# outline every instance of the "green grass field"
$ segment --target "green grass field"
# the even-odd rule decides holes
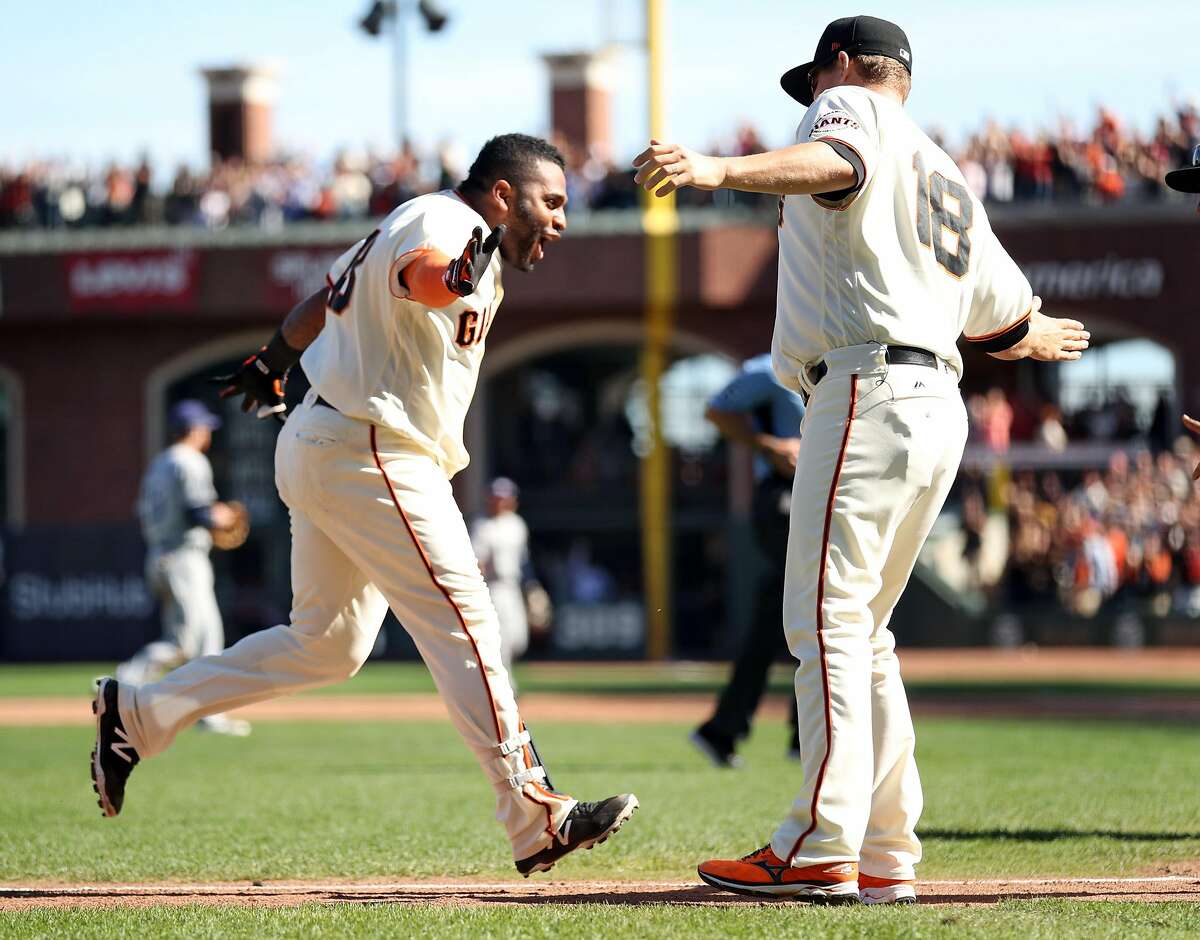
[[[0,728],[0,884],[309,879],[516,878],[500,827],[492,819],[492,791],[448,723],[258,723],[250,739],[236,740],[188,731],[166,755],[139,766],[131,780],[125,812],[117,821],[100,818],[86,769],[91,728]],[[1200,742],[1189,724],[940,719],[919,721],[919,753],[926,792],[923,878],[1129,876],[1200,858]],[[206,907],[0,912],[0,936],[310,936],[319,932],[359,936],[777,936],[786,931],[817,936],[1183,936],[1200,931],[1200,910],[1186,903],[1142,904],[1042,900],[1004,903],[996,907],[887,910],[812,910],[792,903],[713,908],[556,904],[456,907],[345,904],[260,910]],[[714,854],[743,853],[762,844],[792,799],[798,767],[783,758],[783,724],[764,721],[745,749],[748,767],[738,772],[712,770],[689,748],[684,725],[587,726],[541,721],[535,731],[557,786],[587,799],[633,789],[643,809],[613,841],[555,868],[555,879],[690,880],[697,862]],[[92,667],[0,668],[0,695],[77,694],[86,687]],[[346,688],[359,692],[429,690],[428,682],[415,669],[374,664]],[[523,688],[539,688],[534,671],[522,676]],[[619,670],[609,683],[624,689]]]
[[[643,694],[716,693],[728,678],[727,664],[702,662],[607,664],[589,669],[586,663],[518,663],[515,674],[521,691],[591,694]],[[1015,679],[965,682],[952,678],[905,682],[912,697],[953,697],[965,694],[1026,696],[1032,693],[1071,695],[1108,695],[1195,696],[1200,693],[1200,674],[1189,676],[1167,676],[1151,681],[1140,678],[1099,681],[1087,675],[1063,675],[1052,682]],[[27,664],[0,664],[0,697],[77,695],[89,692],[92,677],[112,673],[114,663]],[[352,680],[304,694],[320,695],[433,693],[435,688],[427,670],[420,663],[371,662]],[[790,694],[794,668],[780,663],[771,672],[770,691],[777,694]]]

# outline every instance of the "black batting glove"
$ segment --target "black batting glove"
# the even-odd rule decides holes
[[[445,276],[445,283],[448,289],[459,296],[465,297],[475,292],[484,274],[489,267],[492,256],[498,247],[507,229],[506,225],[501,224],[496,227],[484,241],[482,228],[476,227],[461,255],[448,265]]]
[[[282,424],[287,405],[283,402],[287,371],[300,359],[301,351],[293,349],[283,338],[282,331],[278,331],[269,343],[244,361],[236,371],[229,375],[210,377],[210,382],[223,386],[218,395],[223,399],[242,394],[241,410],[248,413],[252,409],[256,409],[256,416],[261,419],[274,415]]]

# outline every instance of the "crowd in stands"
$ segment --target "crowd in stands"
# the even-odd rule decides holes
[[[1115,444],[1105,468],[1078,470],[998,470],[963,473],[958,484],[958,506],[965,535],[964,553],[969,568],[977,572],[990,511],[1002,512],[1007,521],[1008,557],[1002,578],[989,586],[977,573],[973,581],[991,592],[996,605],[1015,610],[1032,605],[1056,605],[1084,617],[1105,609],[1133,609],[1162,616],[1172,611],[1200,616],[1200,496],[1191,476],[1198,455],[1191,439],[1176,436],[1177,415],[1164,394],[1149,426],[1140,427],[1127,397],[1118,390],[1113,399],[1128,406],[1125,412],[1115,415],[1112,401],[1066,420],[1054,409],[1044,409],[1028,420],[1022,434],[1048,444],[1047,436],[1063,440],[1107,440]],[[999,389],[969,398],[973,441],[1001,454],[1008,449],[1015,410]],[[1107,418],[1101,427],[1094,418],[1102,412]],[[1053,424],[1058,430],[1048,434],[1045,425]]]
[[[326,164],[299,156],[287,156],[253,167],[237,160],[217,161],[206,172],[180,166],[169,180],[159,179],[147,157],[132,166],[114,163],[100,170],[66,160],[40,160],[13,167],[0,162],[0,229],[80,227],[159,224],[220,228],[232,225],[278,226],[292,221],[354,219],[380,216],[410,196],[452,185],[464,176],[466,160],[447,144],[433,153],[416,153],[410,146],[390,156],[342,151]],[[1193,147],[1200,143],[1200,111],[1190,103],[1158,118],[1152,134],[1131,129],[1103,108],[1089,131],[1082,133],[1064,121],[1056,131],[1033,134],[989,122],[953,154],[974,191],[989,203],[1046,200],[1105,203],[1168,198],[1162,179],[1167,170],[1188,163]],[[562,147],[567,158],[570,205],[575,211],[636,207],[638,191],[626,162]],[[680,192],[681,206],[772,206],[773,198],[741,193],[685,191]],[[738,156],[768,149],[757,129],[744,124],[725,142],[710,146],[710,151]]]

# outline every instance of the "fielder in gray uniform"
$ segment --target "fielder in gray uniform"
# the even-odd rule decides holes
[[[149,644],[117,669],[118,680],[133,683],[149,682],[190,659],[219,653],[224,647],[223,624],[214,591],[214,574],[209,556],[212,546],[212,531],[229,527],[234,521],[233,510],[217,499],[211,465],[206,455],[211,445],[212,432],[220,426],[221,420],[197,400],[181,400],[171,409],[168,420],[173,443],[153,460],[142,479],[136,509],[147,548],[145,575],[149,590],[160,602],[163,638]],[[199,720],[198,728],[238,736],[250,734],[250,723],[217,714]]]

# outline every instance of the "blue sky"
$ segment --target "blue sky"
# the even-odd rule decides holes
[[[1146,126],[1174,96],[1200,97],[1200,57],[1191,45],[1200,32],[1200,3],[1160,2],[895,2],[860,11],[841,5],[763,0],[670,0],[668,12],[669,129],[682,141],[702,148],[746,119],[758,125],[769,143],[784,143],[799,118],[799,108],[778,89],[777,78],[787,67],[807,60],[826,21],[849,12],[871,12],[896,20],[907,29],[914,48],[915,88],[909,106],[922,125],[942,127],[954,139],[989,116],[1031,127],[1053,123],[1060,112],[1084,123],[1103,101],[1135,125]],[[5,53],[0,62],[0,161],[21,160],[36,155],[69,155],[91,162],[131,159],[145,148],[161,169],[177,161],[205,163],[204,91],[198,68],[240,62],[272,62],[280,74],[275,136],[278,143],[326,157],[340,145],[387,147],[392,140],[390,44],[367,37],[357,26],[367,0],[206,0],[205,4],[143,0],[33,3],[11,1],[5,6]],[[411,30],[410,125],[418,144],[453,138],[469,153],[490,135],[507,130],[545,131],[548,123],[547,80],[541,53],[592,48],[605,39],[631,40],[641,36],[641,0],[523,0],[519,3],[441,0],[454,19],[441,35]],[[643,54],[631,46],[622,52],[613,108],[618,156],[632,155],[644,138]],[[1189,37],[1174,53],[1163,48],[1167,35]]]

